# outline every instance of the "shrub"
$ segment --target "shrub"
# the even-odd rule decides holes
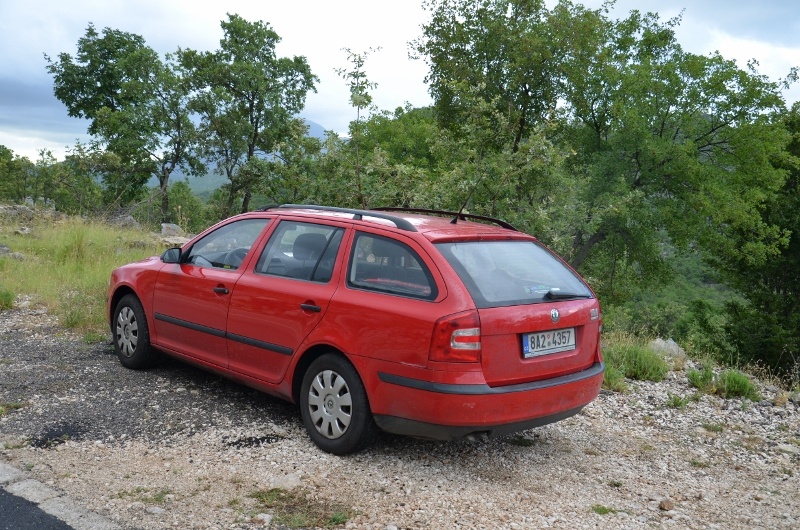
[[[661,381],[670,368],[667,362],[657,353],[645,344],[643,340],[627,334],[617,333],[608,338],[608,343],[604,348],[604,357],[609,367],[618,371],[627,378],[638,380]]]
[[[0,289],[0,311],[8,309],[12,309],[15,298],[14,294],[10,291],[5,289]]]
[[[701,370],[692,370],[687,373],[688,380],[691,385],[706,393],[719,395],[724,398],[731,398],[740,397],[748,399],[752,401],[760,401],[761,397],[755,386],[747,375],[737,370],[725,370],[715,375],[713,371],[709,365],[705,365]]]
[[[713,387],[714,383],[714,374],[711,366],[707,364],[703,366],[701,370],[690,370],[687,374],[688,381],[692,386],[705,393],[713,393],[714,389]]]
[[[686,407],[689,401],[689,398],[684,397],[670,394],[667,402],[667,406],[671,408],[681,409]]]
[[[760,401],[761,397],[756,388],[749,378],[743,373],[737,370],[725,370],[717,376],[715,385],[717,394],[725,398],[743,397],[752,401]]]
[[[607,365],[604,376],[602,387],[608,390],[618,392],[625,392],[627,388],[624,375],[615,367]]]

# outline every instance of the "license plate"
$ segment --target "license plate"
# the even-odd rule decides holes
[[[575,349],[575,328],[567,328],[565,329],[548,331],[544,332],[532,333],[523,335],[523,357],[528,358],[536,356],[546,355]]]

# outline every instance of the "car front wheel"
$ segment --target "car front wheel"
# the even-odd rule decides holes
[[[142,369],[151,367],[158,362],[159,354],[150,346],[149,331],[144,310],[138,298],[129,293],[118,302],[113,315],[113,337],[115,351],[122,365],[132,369]]]
[[[343,455],[361,450],[372,442],[377,432],[377,428],[374,423],[363,384],[355,369],[348,360],[338,354],[326,354],[315,360],[310,366],[303,379],[300,397],[301,414],[306,429],[313,442],[321,449],[332,454]]]

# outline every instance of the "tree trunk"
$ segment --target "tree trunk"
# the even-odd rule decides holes
[[[159,176],[160,189],[162,194],[161,201],[161,223],[170,223],[169,212],[169,198],[168,193],[169,173],[165,171]]]

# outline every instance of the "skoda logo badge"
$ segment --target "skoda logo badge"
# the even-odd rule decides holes
[[[557,323],[560,317],[559,311],[556,309],[552,309],[550,313],[551,319],[553,323]]]

